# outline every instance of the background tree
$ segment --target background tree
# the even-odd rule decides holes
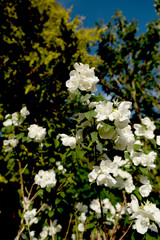
[[[93,45],[98,38],[99,33],[94,29],[87,30],[82,27],[80,29],[81,20],[77,17],[72,21],[70,21],[70,10],[68,12],[53,0],[40,1],[34,0],[17,1],[17,0],[12,1],[8,0],[6,1],[2,0],[0,4],[0,11],[1,16],[0,31],[1,38],[0,45],[1,89],[0,98],[3,105],[4,112],[13,112],[20,109],[24,103],[34,115],[34,118],[40,121],[38,116],[45,116],[46,119],[62,117],[61,108],[66,97],[66,90],[64,82],[69,78],[69,72],[75,62],[85,62],[94,66],[98,64],[97,58],[88,53],[88,49]]]
[[[105,30],[102,34],[97,53],[103,61],[98,68],[98,74],[104,91],[113,98],[121,100],[125,99],[133,102],[133,106],[135,110],[132,117],[136,120],[146,115],[158,123],[160,119],[160,94],[159,65],[160,61],[159,46],[160,37],[159,26],[159,18],[156,19],[147,24],[147,29],[145,33],[138,35],[137,21],[128,22],[124,16],[123,16],[121,11],[117,11],[110,21],[104,26]]]

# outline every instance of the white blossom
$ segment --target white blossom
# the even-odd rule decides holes
[[[45,137],[46,133],[46,129],[35,124],[32,124],[28,129],[29,133],[28,131],[28,136],[38,142],[41,142]]]
[[[116,212],[115,208],[113,206],[109,200],[110,199],[106,198],[102,200],[103,208],[104,215],[105,213],[106,215],[108,211],[108,209],[113,216],[114,216]]]
[[[149,196],[150,193],[152,189],[152,186],[149,184],[145,184],[139,187],[139,191],[142,197],[146,197]]]
[[[152,152],[148,153],[150,154],[138,153],[136,157],[136,155],[134,156],[133,154],[132,160],[135,166],[137,166],[141,164],[142,166],[147,167],[149,168],[147,169],[152,169],[156,167],[155,163],[154,165],[154,160],[156,159],[157,155],[153,150]]]
[[[64,146],[68,146],[72,149],[74,149],[76,146],[76,138],[71,136],[70,138],[68,135],[64,134],[59,134],[61,138],[62,143]]]
[[[48,235],[48,229],[50,229],[46,226],[44,227],[43,228],[40,234],[40,240],[44,240]]]
[[[81,212],[87,213],[88,211],[88,206],[79,202],[76,206],[76,209]]]
[[[154,137],[154,131],[156,127],[155,126],[153,121],[151,121],[148,117],[144,117],[146,118],[142,119],[142,125],[138,124],[134,124],[135,131],[135,135],[139,136],[143,136],[147,138],[148,139],[153,139]]]
[[[152,185],[151,187],[150,182],[147,177],[148,176],[140,176],[140,181],[143,185],[139,187],[139,191],[142,197],[146,197],[149,196],[150,193],[152,189]]]
[[[86,218],[85,212],[82,212],[80,216],[78,217],[78,221],[79,219],[83,224],[84,222],[85,224]]]
[[[97,199],[93,199],[90,204],[90,208],[97,213],[100,218],[100,216],[101,210],[99,200]]]
[[[92,68],[90,69],[88,64],[83,65],[82,63],[78,64],[79,63],[75,63],[74,66],[75,70],[71,71],[70,74],[70,79],[66,81],[66,85],[69,91],[74,94],[78,88],[82,91],[90,91],[95,92],[97,89],[95,85],[95,84],[99,82],[99,79],[95,76],[94,69],[95,68]]]
[[[7,127],[7,126],[11,126],[12,124],[12,119],[8,119],[4,121],[3,124],[3,125]]]
[[[54,187],[56,185],[56,181],[57,181],[55,177],[56,177],[55,172],[52,170],[45,171],[43,170],[39,170],[38,174],[36,174],[35,179],[35,184],[39,185],[42,187],[40,188],[50,187]]]
[[[8,152],[13,151],[11,150],[17,146],[19,142],[18,139],[17,140],[15,136],[9,136],[8,140],[4,140],[3,143],[5,153],[6,152]]]
[[[52,224],[49,228],[49,236],[55,235],[56,234],[61,231],[62,227],[60,224],[57,224],[57,220],[58,219],[54,220]]]
[[[134,135],[131,130],[131,126],[129,124],[128,126],[124,127],[126,128],[120,129],[121,128],[117,129],[117,133],[118,135],[115,141],[115,144],[116,148],[122,151],[126,149],[126,148],[130,148],[132,147],[135,140]]]
[[[110,114],[109,119],[113,121],[114,119],[115,126],[118,128],[123,128],[127,127],[131,115],[131,111],[128,109],[131,107],[132,103],[128,101],[129,102],[126,101],[122,102],[121,102],[116,110],[115,110]]]
[[[107,103],[105,102],[100,102],[100,103],[96,105],[96,107],[95,112],[98,114],[94,117],[98,120],[96,121],[102,121],[108,119],[110,114],[112,113],[113,109],[113,103],[112,103],[108,101]]]
[[[156,141],[157,145],[160,145],[160,135],[156,137]]]
[[[124,187],[127,193],[132,193],[135,189],[135,184],[134,186],[132,177],[129,177],[125,182],[125,186]]]
[[[129,213],[132,214],[130,218],[130,219],[134,219],[134,222],[133,229],[136,229],[140,234],[144,234],[150,229],[153,231],[158,232],[158,230],[155,224],[151,222],[154,222],[160,226],[160,211],[156,206],[155,204],[151,203],[148,201],[144,204],[141,206],[140,207],[137,199],[133,194],[131,197],[132,201],[128,205]]]
[[[85,228],[84,230],[84,224],[83,223],[79,223],[78,226],[79,233],[80,232],[84,232]]]
[[[24,107],[20,110],[20,112],[21,116],[25,118],[28,117],[26,116],[30,114],[30,113],[27,108],[26,106]]]
[[[22,201],[23,207],[25,210],[28,210],[31,203],[31,201],[26,197],[24,197],[24,201]]]
[[[27,224],[32,225],[34,222],[35,224],[38,223],[38,219],[39,218],[35,217],[36,213],[36,209],[35,208],[31,210],[27,210],[24,215],[24,218]]]

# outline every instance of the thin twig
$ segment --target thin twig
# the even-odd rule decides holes
[[[121,237],[119,240],[122,240],[125,235],[126,235],[133,223],[131,223],[126,231]]]
[[[13,239],[15,240],[19,240],[21,235],[25,228],[25,226],[23,226],[18,232],[17,236]]]
[[[33,197],[32,197],[30,201],[32,202],[38,195],[38,192],[36,192]]]
[[[69,221],[67,231],[65,235],[65,236],[64,240],[67,240],[67,238],[69,231],[72,219],[73,215],[74,214],[72,214]]]
[[[20,178],[21,192],[23,200],[23,202],[25,202],[24,191],[23,179],[22,172],[21,163],[19,159],[18,161],[19,170]]]
[[[52,230],[53,228],[52,224],[52,220],[50,218],[50,225],[52,237],[52,240],[54,240],[54,235]]]
[[[45,203],[37,210],[39,211],[37,211],[35,216],[41,211],[46,204]]]
[[[19,159],[18,161],[18,165],[19,169],[20,179],[21,190],[22,198],[25,205],[24,189],[23,179],[22,172],[21,163]],[[20,237],[25,228],[24,223],[24,219],[21,219],[21,226],[22,226],[20,230],[19,230],[17,235],[14,240],[19,240]],[[23,213],[25,211],[24,207],[23,209]]]
[[[34,184],[35,183],[33,183],[28,194],[28,200],[30,198]]]
[[[113,228],[110,239],[111,240],[113,239],[113,236],[115,232],[116,226],[117,228],[118,221],[120,217],[122,210],[124,206],[125,204],[126,206],[126,198],[124,192],[123,193],[123,197],[124,199],[120,210],[117,218],[113,227]]]
[[[106,240],[108,239],[106,227],[104,220],[103,210],[101,198],[100,193],[100,191],[98,191],[99,193],[99,199],[101,212],[101,216],[103,228],[105,235]]]

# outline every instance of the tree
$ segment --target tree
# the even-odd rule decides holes
[[[70,10],[68,12],[53,0],[39,1],[35,0],[17,1],[6,1],[2,0],[0,4],[1,14],[0,35],[2,36],[0,42],[0,58],[1,74],[0,78],[1,84],[1,92],[0,97],[3,105],[1,111],[4,109],[4,113],[18,111],[24,103],[34,114],[34,118],[38,120],[40,116],[45,115],[46,119],[59,119],[62,115],[62,109],[66,95],[64,80],[69,78],[69,72],[75,61],[87,62],[96,66],[97,58],[88,53],[88,49],[93,45],[98,38],[99,33],[94,29],[88,30],[80,27],[81,21],[77,16],[73,21],[70,21]]]
[[[159,42],[160,38],[159,31],[159,20],[158,18],[148,24],[146,32],[138,35],[137,21],[133,20],[130,24],[123,15],[121,11],[117,11],[110,21],[105,26],[105,30],[102,34],[97,53],[101,58],[103,62],[98,68],[98,73],[103,89],[107,94],[120,101],[123,99],[127,99],[132,102],[136,111],[132,113],[135,120],[140,119],[146,115],[159,123],[160,101],[160,93],[159,89],[160,85],[159,74],[159,62],[160,58],[159,51]]]

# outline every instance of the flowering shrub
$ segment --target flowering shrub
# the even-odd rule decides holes
[[[54,145],[49,143],[49,139],[46,133],[51,136],[52,129],[47,129],[34,124],[23,126],[25,119],[29,113],[26,107],[21,109],[20,113],[14,113],[6,116],[3,130],[8,138],[3,141],[4,154],[12,160],[12,154],[17,151],[19,144],[21,149],[26,149],[24,143],[31,147],[30,143],[37,147],[32,149],[35,153],[24,150],[34,159],[22,168],[22,161],[18,158],[19,173],[21,186],[22,208],[20,229],[15,239],[51,239],[62,239],[62,235],[67,239],[89,239],[92,233],[97,231],[102,233],[105,239],[116,239],[120,235],[120,240],[126,235],[128,239],[133,239],[136,233],[140,239],[144,236],[155,236],[158,232],[160,225],[160,210],[153,201],[152,194],[155,192],[151,177],[152,172],[156,171],[156,166],[158,155],[158,145],[160,145],[160,136],[155,136],[156,125],[147,117],[143,118],[140,124],[131,124],[131,102],[127,101],[120,102],[116,101],[108,101],[101,96],[90,93],[96,91],[96,85],[99,81],[94,72],[94,68],[90,69],[88,65],[75,63],[75,70],[71,71],[70,78],[66,83],[69,93],[69,98],[66,104],[73,109],[73,116],[70,121],[76,121],[75,128],[70,131],[66,129],[66,133],[58,133],[54,141]],[[68,206],[68,213],[67,225],[63,226],[64,211],[66,206]],[[24,180],[32,171],[32,175],[26,183],[30,190],[24,191]],[[56,155],[49,158],[50,151],[50,147],[57,150],[53,152]],[[38,159],[37,166],[32,166],[32,162]],[[24,159],[26,158],[25,153],[18,155]],[[17,129],[21,130],[21,133],[17,133]],[[40,205],[39,209],[33,205]],[[27,169],[33,170],[27,173]],[[61,235],[62,231],[66,232]]]

